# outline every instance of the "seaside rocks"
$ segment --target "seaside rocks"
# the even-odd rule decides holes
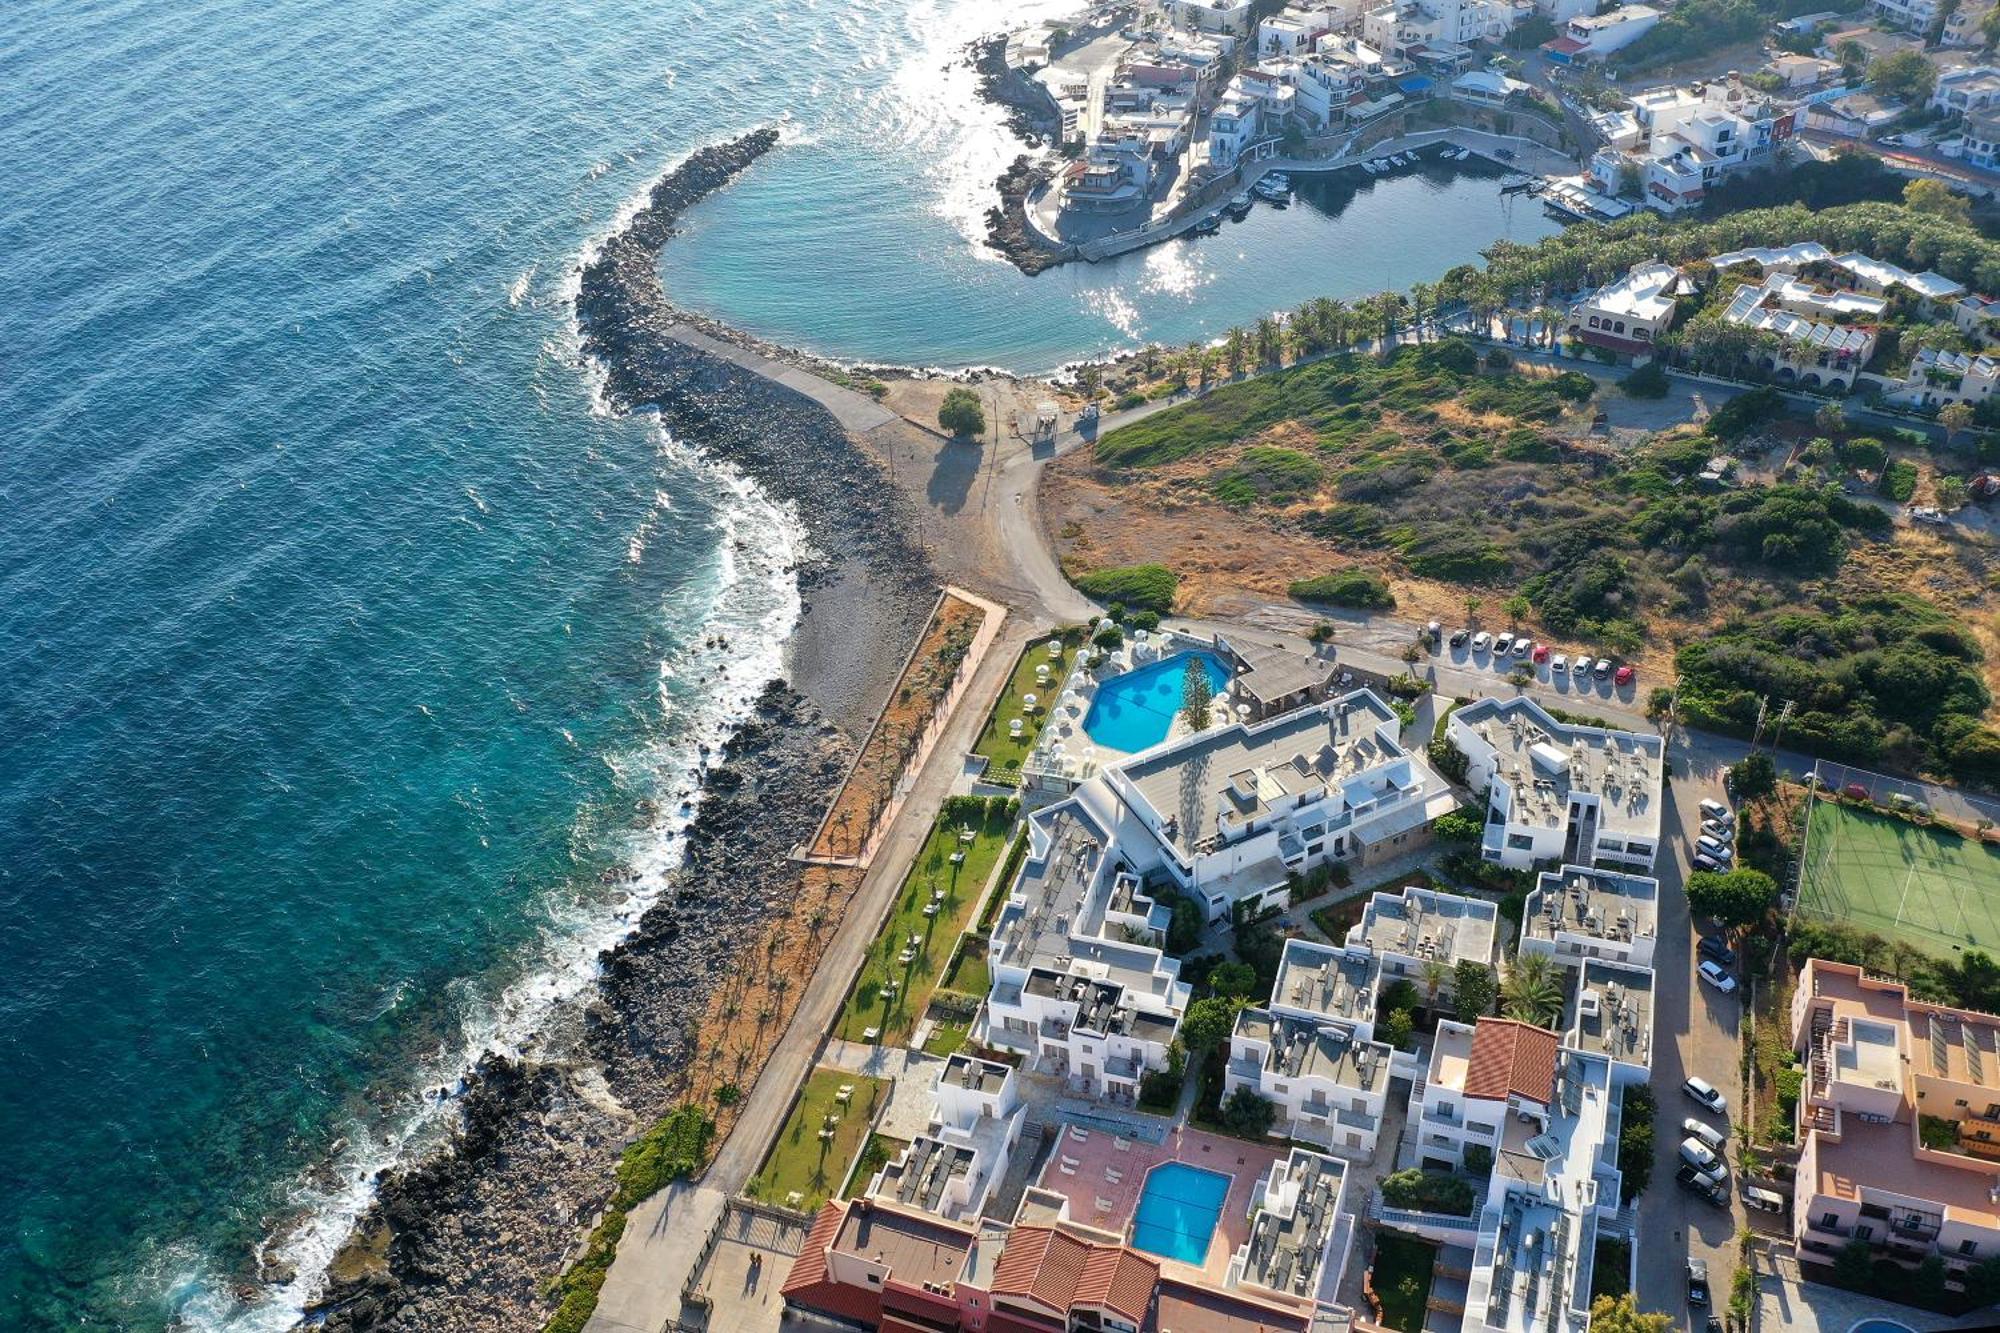
[[[1025,210],[1026,197],[1051,177],[1051,168],[1024,155],[1017,158],[995,183],[1001,199],[986,215],[988,245],[1007,258],[1022,272],[1031,276],[1062,263],[1070,256],[1068,251],[1057,252],[1044,246],[1028,227]]]

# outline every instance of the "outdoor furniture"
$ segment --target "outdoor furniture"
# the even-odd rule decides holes
[[[1070,1165],[1066,1160],[1058,1163],[1061,1174],[1072,1175],[1077,1175],[1077,1168]]]
[[[1089,1131],[1080,1127],[1072,1125],[1070,1129],[1071,1137],[1078,1142],[1088,1142],[1090,1137]]]
[[[915,949],[906,947],[898,956],[899,964],[908,965],[914,961],[917,955]]]
[[[799,1191],[790,1191],[787,1195],[787,1205],[793,1207],[797,1207],[803,1203],[803,1194]]]
[[[869,1026],[864,1029],[863,1037],[863,1041],[867,1043],[873,1043],[879,1041],[880,1035],[880,1028],[876,1026]]]
[[[1114,1136],[1114,1149],[1120,1152],[1129,1152],[1130,1148],[1130,1141],[1123,1137],[1118,1137]]]
[[[835,1101],[844,1105],[850,1101],[854,1091],[853,1085],[842,1084],[837,1091]]]
[[[966,859],[966,853],[961,850],[952,853],[948,859],[952,865],[960,865],[964,863]]]
[[[925,905],[923,909],[922,914],[927,918],[935,917],[939,911],[939,904],[934,901]]]

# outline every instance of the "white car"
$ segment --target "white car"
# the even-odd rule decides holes
[[[1563,654],[1555,654],[1550,661],[1549,668],[1552,675],[1566,675],[1569,669],[1567,656]]]
[[[1726,845],[1733,843],[1733,826],[1720,820],[1708,819],[1700,824],[1701,833]]]
[[[1503,632],[1493,640],[1492,649],[1496,656],[1503,656],[1510,652],[1513,645],[1513,636],[1511,632]]]
[[[1679,1149],[1681,1159],[1701,1173],[1712,1173],[1719,1164],[1719,1158],[1715,1151],[1699,1138],[1688,1137],[1681,1142]]]
[[[1704,820],[1733,822],[1733,815],[1728,806],[1713,799],[1704,799],[1699,802],[1699,810]]]
[[[1525,636],[1516,640],[1513,649],[1514,656],[1518,658],[1525,658],[1530,655],[1533,647],[1532,641]]]
[[[1485,630],[1474,634],[1471,643],[1471,650],[1475,653],[1481,653],[1486,652],[1492,641],[1491,637]]]
[[[1726,1099],[1715,1087],[1704,1079],[1697,1076],[1684,1080],[1682,1091],[1703,1105],[1711,1112],[1718,1115],[1726,1114]]]
[[[1702,981],[1725,994],[1734,992],[1737,985],[1735,979],[1713,960],[1704,960],[1699,965],[1698,972]]]
[[[1726,865],[1733,859],[1733,852],[1730,847],[1710,836],[1704,835],[1697,840],[1697,850],[1711,858]]]
[[[1698,1139],[1707,1145],[1714,1152],[1720,1154],[1724,1149],[1726,1139],[1720,1131],[1693,1117],[1686,1117],[1682,1127],[1685,1135]]]

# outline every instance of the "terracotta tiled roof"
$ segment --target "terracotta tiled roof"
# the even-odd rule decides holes
[[[995,1264],[991,1285],[993,1294],[1030,1298],[1054,1310],[1065,1312],[1078,1305],[1107,1307],[1136,1323],[1143,1322],[1158,1280],[1158,1264],[1121,1246],[1094,1245],[1048,1227],[1030,1225],[1015,1227]]]
[[[1587,48],[1587,43],[1569,36],[1564,35],[1543,44],[1545,49],[1566,54],[1574,54]]]
[[[1559,1041],[1554,1033],[1515,1020],[1482,1018],[1476,1025],[1464,1090],[1467,1097],[1503,1101],[1514,1093],[1547,1104],[1552,1100]]]

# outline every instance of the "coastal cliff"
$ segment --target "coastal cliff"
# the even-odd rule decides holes
[[[645,206],[584,266],[577,304],[586,352],[604,366],[608,397],[619,410],[657,409],[667,430],[740,470],[799,515],[813,550],[800,574],[808,608],[787,663],[790,683],[775,682],[705,771],[680,865],[630,937],[601,957],[602,971],[571,1048],[536,1062],[488,1056],[466,1081],[459,1132],[437,1157],[387,1174],[306,1323],[345,1333],[391,1327],[433,1330],[533,1330],[551,1313],[544,1289],[608,1197],[621,1147],[675,1104],[684,1087],[691,1042],[711,996],[795,885],[789,850],[808,841],[855,753],[852,737],[880,705],[931,607],[937,584],[890,485],[824,408],[781,384],[673,337],[678,317],[660,284],[656,260],[681,214],[778,144],[776,131],[763,130],[695,153],[652,188]]]

